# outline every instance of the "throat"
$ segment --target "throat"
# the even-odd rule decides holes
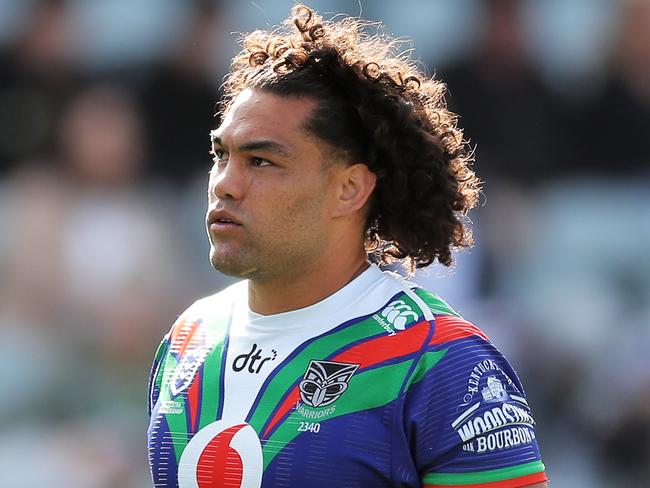
[[[274,280],[266,282],[260,282],[250,279],[249,284],[249,308],[256,313],[264,315],[270,315],[304,308],[317,303],[340,290],[368,269],[370,264],[364,256],[363,260],[337,272],[324,266],[311,273],[307,273],[284,280]]]

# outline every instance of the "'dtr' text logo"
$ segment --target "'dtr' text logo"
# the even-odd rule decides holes
[[[351,364],[328,361],[322,361],[312,360],[302,380],[299,385],[300,395],[303,402],[312,407],[320,407],[329,405],[338,400],[348,387],[348,381],[360,365],[355,364]]]
[[[262,348],[258,349],[258,345],[254,343],[250,351],[246,353],[237,356],[233,361],[232,368],[235,372],[240,372],[246,368],[249,373],[258,374],[263,366],[268,361],[274,361],[277,357],[277,353],[273,348],[271,351],[271,355],[264,357],[262,355]]]

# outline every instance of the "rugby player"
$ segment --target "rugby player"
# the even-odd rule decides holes
[[[281,28],[247,34],[226,80],[221,125],[211,133],[214,163],[209,176],[206,226],[211,246],[210,260],[215,269],[243,281],[195,303],[179,317],[156,351],[149,387],[149,459],[155,487],[312,487],[545,487],[547,479],[535,435],[533,417],[523,389],[512,367],[478,327],[463,319],[439,297],[377,266],[399,259],[411,269],[435,262],[451,265],[451,250],[472,244],[465,217],[477,200],[480,184],[470,166],[471,155],[454,115],[445,108],[443,83],[419,73],[412,62],[395,52],[398,44],[390,37],[366,35],[363,22],[349,17],[327,22],[307,7],[298,5]]]

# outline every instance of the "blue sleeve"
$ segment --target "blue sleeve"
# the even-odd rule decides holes
[[[462,485],[479,486],[497,481],[507,486],[522,486],[546,480],[534,429],[535,423],[522,386],[513,368],[482,332],[457,334],[452,321],[470,324],[460,319],[453,319],[442,336],[452,340],[432,342],[419,363],[405,398],[404,425],[408,443],[417,470],[425,487]],[[434,364],[427,364],[426,355],[438,357]]]

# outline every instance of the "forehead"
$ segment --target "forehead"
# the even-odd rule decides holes
[[[309,137],[305,125],[316,105],[316,101],[310,98],[284,97],[256,89],[246,89],[237,96],[226,112],[222,124],[212,134],[213,138],[217,137],[227,144],[228,141],[241,142],[250,139],[266,139],[275,140],[287,145],[298,144]]]

